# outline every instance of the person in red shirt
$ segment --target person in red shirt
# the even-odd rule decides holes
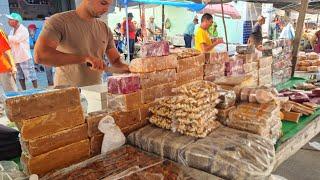
[[[133,59],[134,55],[135,38],[136,28],[133,22],[132,23],[133,15],[132,13],[128,13],[128,18],[129,34],[129,42],[130,58],[130,62]],[[124,20],[122,24],[123,33],[125,37],[127,36],[126,27],[126,20]]]
[[[15,81],[15,77],[16,69],[14,61],[12,56],[11,53],[7,38],[3,31],[0,28],[0,83],[2,87],[5,92],[12,91],[17,91],[17,87]]]

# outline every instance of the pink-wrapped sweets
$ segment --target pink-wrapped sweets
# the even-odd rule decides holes
[[[141,56],[144,57],[154,57],[165,56],[169,55],[169,42],[167,41],[162,41],[158,42],[154,42],[146,43],[145,44],[141,46]]]
[[[122,74],[124,75],[113,76],[109,77],[108,82],[108,92],[112,94],[127,94],[135,92],[139,90],[140,88],[140,78],[138,75],[130,74]]]

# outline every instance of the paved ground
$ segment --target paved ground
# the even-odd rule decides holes
[[[277,169],[273,174],[279,175],[288,179],[289,180],[319,180],[320,178],[320,151],[312,150],[311,150],[310,146],[306,145],[301,149],[294,155],[291,157],[280,166]],[[311,140],[311,142],[315,141],[320,143],[320,134],[318,134],[315,138]]]

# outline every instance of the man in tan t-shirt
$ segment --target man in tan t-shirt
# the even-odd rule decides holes
[[[107,12],[109,7],[112,3],[112,0],[83,0],[79,7],[75,10],[61,13],[53,15],[46,21],[43,29],[35,46],[35,61],[38,63],[57,67],[55,72],[54,85],[57,86],[87,86],[101,83],[101,75],[106,65],[103,60],[104,55],[107,56],[112,66],[125,72],[129,72],[128,65],[121,62],[120,55],[115,47],[112,33],[108,26],[101,21],[97,19],[102,15]],[[86,63],[92,64],[91,68],[87,67]]]

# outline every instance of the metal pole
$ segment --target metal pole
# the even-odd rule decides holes
[[[127,50],[127,59],[126,59],[129,64],[130,61],[130,53],[129,38],[129,31],[128,16],[128,0],[124,0],[125,5],[126,21],[126,34]]]
[[[222,17],[224,28],[226,41],[227,51],[229,51],[228,40],[227,32],[225,20],[224,13],[223,0],[221,0],[221,5],[222,13]]]

